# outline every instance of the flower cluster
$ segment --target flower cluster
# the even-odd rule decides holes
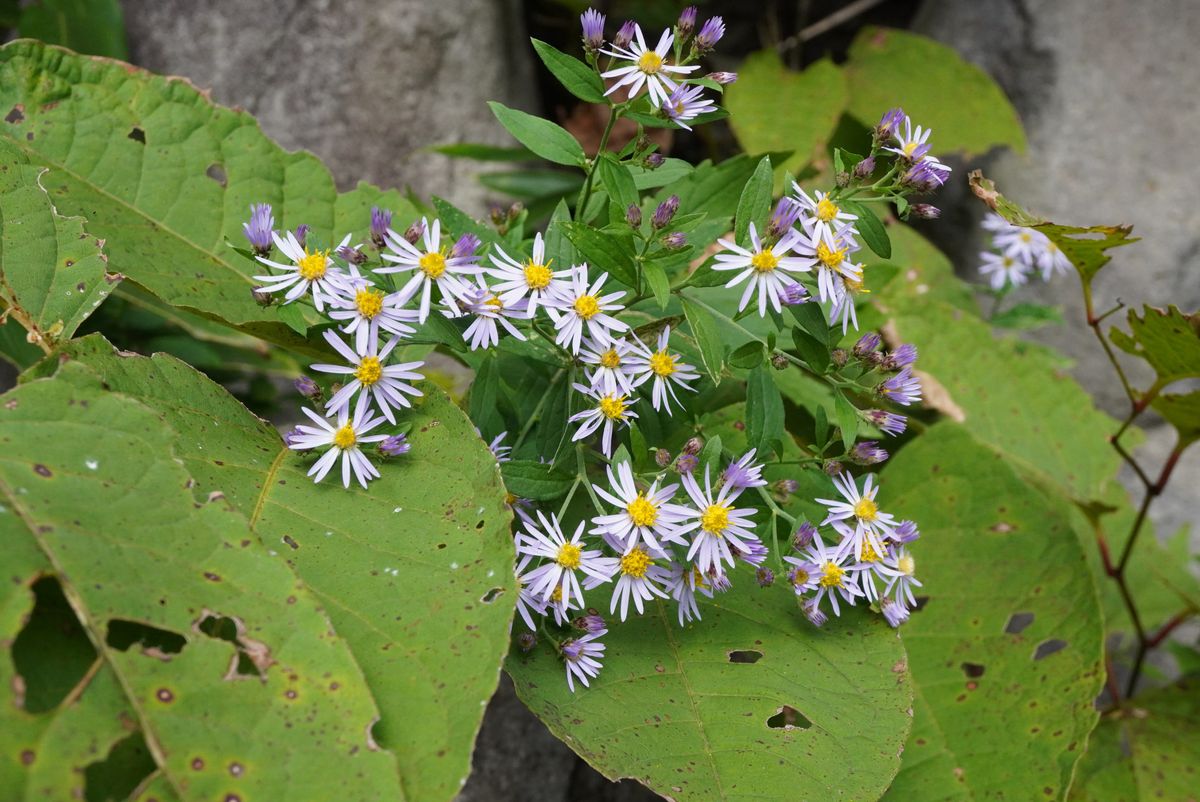
[[[982,263],[979,268],[980,274],[989,279],[992,289],[997,291],[1026,284],[1031,275],[1039,272],[1043,281],[1049,282],[1055,275],[1069,273],[1071,265],[1065,254],[1043,233],[1035,229],[1012,225],[995,212],[989,212],[984,218],[981,225],[991,236],[991,249],[980,253]]]

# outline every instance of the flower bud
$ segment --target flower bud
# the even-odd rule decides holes
[[[696,6],[688,6],[681,13],[676,24],[676,35],[677,39],[681,44],[687,41],[691,36],[695,29],[695,25],[697,16],[697,10]]]
[[[348,246],[339,246],[336,251],[336,255],[349,263],[357,265],[364,265],[368,259],[367,255],[357,248]]]
[[[659,167],[665,162],[665,158],[661,153],[655,152],[647,155],[643,161],[643,165],[646,169],[651,170],[657,169]]]
[[[656,207],[651,223],[655,229],[661,229],[666,227],[670,222],[678,210],[680,201],[677,195],[671,195]]]
[[[794,226],[802,210],[799,204],[789,197],[783,197],[777,204],[770,219],[767,229],[767,238],[773,240],[781,237]]]
[[[524,632],[517,636],[517,642],[518,646],[522,652],[527,653],[536,647],[538,641],[536,635],[530,632]]]
[[[856,164],[852,172],[853,179],[861,181],[869,177],[874,173],[876,165],[874,156],[868,156]]]
[[[694,454],[685,454],[680,455],[676,460],[675,465],[675,470],[680,474],[691,474],[697,466],[698,460]]]
[[[411,449],[411,444],[407,442],[406,434],[392,436],[387,438],[380,443],[379,448],[380,453],[386,457],[396,457],[408,453]]]
[[[494,226],[498,227],[507,222],[507,210],[499,204],[493,203],[489,207],[489,216],[490,220]]]
[[[256,254],[260,256],[265,256],[269,254],[272,248],[274,219],[271,204],[251,204],[251,216],[248,222],[243,223],[243,230],[246,237]]]
[[[917,525],[912,520],[905,520],[895,527],[893,538],[897,543],[906,544],[919,538],[920,534]]]
[[[850,182],[850,174],[845,171],[838,171],[835,175],[835,183],[837,187],[844,188],[848,186]]]
[[[783,370],[787,369],[789,365],[789,361],[785,355],[781,353],[774,353],[771,357],[771,365],[777,370]]]
[[[507,222],[515,222],[525,208],[523,203],[519,201],[515,201],[509,208],[507,214]]]
[[[825,473],[831,477],[840,475],[844,470],[840,461],[836,460],[827,460],[822,464],[822,468]]]
[[[593,612],[589,612],[589,614],[578,617],[572,622],[573,626],[577,629],[591,633],[601,632],[606,629],[606,624],[604,619],[599,615]]]
[[[252,297],[257,304],[263,307],[273,304],[274,298],[271,293],[260,287],[252,288]]]
[[[633,227],[636,228],[640,227],[642,220],[642,212],[640,207],[636,204],[630,204],[625,213],[625,219],[628,224]]]
[[[725,32],[725,27],[722,17],[714,16],[706,20],[696,37],[693,46],[698,54],[704,54],[713,50],[716,44],[723,36]]]
[[[306,248],[306,238],[311,229],[307,224],[302,224],[296,228],[294,234],[296,239],[302,248]]]
[[[673,458],[669,451],[659,447],[655,452],[655,462],[659,467],[664,468],[668,467],[671,463]]]
[[[736,82],[738,78],[738,74],[734,72],[727,72],[720,71],[710,73],[705,77],[722,85],[728,85]]]
[[[464,233],[456,242],[450,253],[450,258],[463,258],[473,256],[481,244],[480,238],[470,233]]]
[[[604,42],[604,32],[605,16],[594,9],[589,8],[580,16],[583,46],[588,53],[593,53],[601,48]]]
[[[880,347],[882,340],[878,333],[872,332],[868,332],[860,337],[854,346],[852,353],[857,358],[862,359]]]
[[[847,364],[849,357],[848,353],[845,349],[837,348],[831,352],[832,361],[839,367],[843,367]]]
[[[784,304],[789,306],[801,304],[809,300],[806,288],[798,282],[792,282],[785,287],[782,300]]]
[[[874,409],[863,412],[865,419],[887,434],[894,436],[904,433],[906,427],[906,417],[883,410]]]
[[[612,42],[615,48],[627,48],[633,39],[635,30],[635,23],[631,20],[626,20],[618,30]]]
[[[297,444],[299,438],[303,436],[302,432],[297,428],[294,427],[283,435],[283,441],[287,446],[292,447]]]
[[[294,380],[294,386],[296,390],[301,396],[318,402],[323,396],[323,392],[318,384],[312,378],[305,376],[301,376]]]
[[[827,617],[817,606],[815,600],[804,603],[802,609],[804,614],[811,624],[819,628],[823,626],[827,621]]]
[[[691,437],[684,445],[682,449],[682,453],[692,455],[698,454],[703,449],[704,441],[699,437]]]
[[[425,226],[423,221],[417,220],[412,223],[406,230],[404,234],[404,239],[410,243],[415,245],[423,236],[425,232]]]
[[[812,543],[817,532],[816,528],[812,523],[805,521],[793,532],[792,543],[793,549],[800,551],[809,547]]]
[[[917,349],[915,345],[909,344],[902,344],[895,350],[888,355],[883,367],[888,370],[896,370],[913,365],[917,358]]]
[[[662,241],[663,246],[669,250],[681,250],[687,246],[687,237],[685,233],[676,231],[664,237]]]
[[[901,602],[885,598],[881,601],[880,610],[890,626],[897,628],[909,618],[909,612],[906,606]]]
[[[775,578],[774,572],[769,568],[764,566],[757,569],[756,574],[756,581],[761,588],[767,588],[774,584]]]
[[[876,441],[863,441],[856,444],[849,452],[849,459],[857,464],[866,466],[880,463],[887,460],[889,455],[885,449],[879,447]]]
[[[939,208],[930,204],[922,203],[917,203],[909,205],[909,214],[920,219],[938,219],[942,213]]]
[[[382,248],[385,244],[386,235],[391,225],[393,214],[391,210],[383,209],[377,206],[371,208],[370,227],[370,237],[373,244],[377,247]]]
[[[799,482],[794,479],[782,479],[775,482],[772,489],[777,498],[785,499],[789,496],[797,492],[799,488]]]
[[[902,108],[897,107],[890,110],[884,114],[874,131],[875,140],[881,142],[891,138],[896,132],[905,120],[907,116]]]

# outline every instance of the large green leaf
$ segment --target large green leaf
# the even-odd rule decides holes
[[[945,255],[923,236],[911,227],[900,223],[895,223],[887,227],[893,254],[885,261],[861,250],[866,268],[864,274],[865,284],[872,292],[874,302],[888,312],[905,311],[920,312],[932,301],[943,301],[954,308],[954,315],[961,311],[978,317],[978,306],[968,285],[955,276],[953,265]],[[886,284],[876,278],[888,265],[896,265],[900,269]]]
[[[965,61],[951,48],[920,35],[904,31],[867,26],[860,31],[850,48],[844,73],[849,90],[848,112],[868,127],[876,125],[886,110],[900,105],[916,124],[933,130],[932,144],[934,153],[960,152],[966,155],[979,155],[996,146],[1009,146],[1022,153],[1026,146],[1025,136],[1015,111],[997,84],[981,69]]]
[[[363,241],[373,203],[396,210],[398,220],[410,219],[416,212],[398,192],[384,192],[365,184],[339,195],[327,169],[308,152],[288,153],[266,137],[249,114],[215,105],[185,80],[158,76],[117,62],[83,56],[24,39],[0,48],[0,113],[10,120],[0,128],[0,137],[19,148],[32,164],[50,168],[41,181],[60,214],[86,217],[88,233],[105,241],[111,271],[121,273],[167,302],[236,325],[265,338],[295,347],[298,338],[282,320],[278,306],[262,308],[252,299],[253,277],[264,269],[233,251],[225,242],[244,243],[241,227],[253,202],[273,203],[277,226],[293,228],[302,223],[312,226],[311,240],[324,248],[350,231]]]
[[[102,243],[87,233],[81,219],[64,217],[58,214],[40,182],[46,168],[30,165],[27,158],[9,142],[0,139],[0,301],[34,338],[49,347],[72,336],[79,325],[111,291],[120,277],[105,274],[106,258],[101,251]]]
[[[807,623],[787,588],[758,589],[748,568],[733,575],[734,589],[702,604],[703,620],[679,628],[674,603],[650,602],[645,615],[614,624],[604,639],[607,646],[603,670],[589,687],[568,691],[562,665],[547,644],[525,656],[515,649],[506,664],[522,700],[570,747],[609,778],[632,777],[673,800],[791,799],[875,799],[896,773],[900,748],[909,726],[910,691],[902,643],[880,618],[854,611],[818,630]],[[588,601],[607,611],[609,601],[596,590]],[[793,726],[782,726],[786,715],[792,715]],[[780,716],[786,706],[795,713]]]
[[[41,40],[51,44],[62,45],[81,53],[120,59],[128,58],[123,16],[119,0],[31,0],[21,11],[17,25],[21,36]]]
[[[1071,527],[1068,501],[1057,492],[1042,493],[999,452],[953,421],[936,425],[898,452],[883,473],[884,510],[919,521],[922,535],[914,548],[925,602],[902,630],[915,686],[914,727],[905,750],[902,768],[887,797],[894,800],[1005,799],[1062,798],[1097,716],[1092,703],[1102,687],[1102,618],[1082,545]]]
[[[283,560],[272,557],[251,533],[246,518],[218,494],[210,500],[196,500],[189,475],[173,453],[174,434],[153,410],[131,397],[105,391],[97,377],[74,363],[65,365],[62,378],[32,381],[6,394],[1,410],[0,525],[6,545],[33,542],[42,556],[42,569],[22,557],[17,568],[54,571],[93,643],[122,689],[124,704],[105,688],[108,674],[95,676],[97,696],[83,708],[52,714],[72,722],[67,738],[75,738],[73,726],[93,726],[102,745],[112,741],[110,714],[133,711],[128,726],[139,727],[165,777],[183,799],[213,799],[241,790],[249,797],[329,796],[350,794],[361,800],[401,795],[395,756],[374,746],[369,729],[380,713],[345,642],[334,635],[317,596],[301,587]],[[37,755],[52,762],[61,748],[71,760],[81,752],[54,730],[60,721],[32,719],[8,698],[4,742],[19,753],[5,755],[9,799],[46,767]],[[114,645],[114,631],[123,621],[172,633],[183,649],[177,652]],[[224,617],[233,631],[228,642],[205,630]],[[15,773],[9,761],[32,750]]]
[[[1127,321],[1130,329],[1128,333],[1115,328],[1109,333],[1113,343],[1129,354],[1141,357],[1153,368],[1157,376],[1156,386],[1163,387],[1177,380],[1200,377],[1200,315],[1186,315],[1173,305],[1164,310],[1146,305],[1140,315],[1134,309],[1129,311]]]
[[[436,388],[426,385],[424,402],[410,415],[412,453],[385,468],[368,491],[347,491],[330,483],[317,487],[304,475],[310,462],[286,449],[273,428],[251,414],[221,388],[180,361],[162,354],[149,358],[118,355],[98,336],[71,343],[67,352],[75,364],[93,369],[116,395],[135,397],[154,408],[166,425],[176,453],[195,481],[192,491],[198,501],[220,491],[245,515],[261,540],[282,554],[303,583],[321,600],[338,632],[351,646],[380,708],[381,720],[372,733],[380,745],[395,752],[406,792],[413,799],[450,798],[468,772],[471,748],[486,702],[496,687],[515,597],[508,512],[495,460],[476,435],[468,419]]]

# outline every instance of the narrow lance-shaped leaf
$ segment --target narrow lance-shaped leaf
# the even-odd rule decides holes
[[[856,227],[863,240],[873,252],[884,259],[890,258],[892,252],[891,245],[887,230],[874,212],[863,204],[850,200],[840,201],[840,205],[848,211],[857,216]]]
[[[607,232],[602,232],[584,223],[565,221],[557,225],[596,274],[606,272],[613,278],[632,288],[638,287],[637,273],[634,268],[632,238],[627,235],[618,235]]]
[[[574,96],[588,103],[605,103],[603,80],[591,67],[574,57],[562,52],[543,41],[533,38],[531,41],[535,50],[542,61],[560,83]]]
[[[773,368],[760,364],[751,370],[747,380],[746,421],[748,443],[753,448],[757,449],[762,459],[768,459],[771,451],[780,452],[785,435],[782,397],[773,377]]]
[[[748,247],[748,231],[750,223],[754,222],[760,236],[765,236],[766,219],[770,210],[772,187],[771,161],[769,157],[763,157],[745,186],[739,199],[735,219],[735,240],[744,247]]]
[[[512,136],[540,157],[552,162],[569,166],[580,166],[584,160],[583,150],[575,138],[563,128],[550,121],[503,105],[492,100],[489,106],[498,120]]]
[[[725,347],[723,343],[714,318],[707,308],[686,296],[680,296],[681,304],[686,318],[699,348],[706,372],[715,384],[720,384],[723,365]]]

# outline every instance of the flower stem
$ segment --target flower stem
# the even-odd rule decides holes
[[[574,219],[578,222],[583,222],[581,216],[585,210],[591,193],[597,162],[601,156],[606,150],[608,141],[616,121],[620,115],[619,107],[613,106],[610,110],[610,114],[595,154],[588,168],[586,178],[576,205]]]

